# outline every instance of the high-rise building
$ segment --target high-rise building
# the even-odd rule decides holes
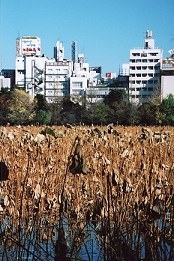
[[[146,36],[144,42],[144,48],[135,48],[130,50],[129,71],[129,97],[130,101],[138,103],[142,103],[149,100],[157,91],[160,91],[160,71],[163,52],[162,49],[155,47],[155,42],[152,35],[152,30],[146,31]]]

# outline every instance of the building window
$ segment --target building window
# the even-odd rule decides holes
[[[141,70],[141,66],[137,66],[137,70]]]
[[[147,91],[153,91],[153,88],[151,87],[147,89],[149,90]]]
[[[153,66],[148,66],[149,71],[150,70],[153,70]]]
[[[144,51],[141,55],[141,57],[147,57],[147,53],[144,53]]]
[[[146,77],[148,75],[146,74],[142,74],[142,77]]]
[[[132,56],[140,56],[140,53],[132,53]]]
[[[153,56],[157,56],[159,54],[157,53],[149,53],[149,55]]]
[[[147,59],[142,59],[142,62],[145,63],[147,62]]]
[[[148,82],[149,84],[153,84],[153,80],[149,80]]]

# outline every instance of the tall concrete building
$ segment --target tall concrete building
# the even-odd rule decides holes
[[[130,50],[129,68],[129,97],[131,102],[142,103],[149,100],[157,91],[161,92],[160,87],[160,71],[162,59],[163,51],[155,46],[155,42],[153,38],[151,30],[147,30],[143,48],[135,48]]]

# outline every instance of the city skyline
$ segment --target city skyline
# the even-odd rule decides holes
[[[152,30],[155,41],[155,46],[163,49],[163,57],[166,58],[169,50],[174,48],[174,34],[170,25],[174,23],[174,18],[172,12],[174,5],[173,0],[169,0],[160,3],[156,0],[152,2],[149,0],[141,3],[137,0],[126,3],[120,0],[112,0],[108,1],[102,0],[98,1],[90,0],[68,0],[64,1],[54,0],[43,0],[38,4],[33,0],[26,2],[19,0],[15,1],[9,0],[0,0],[0,62],[1,69],[6,68],[15,68],[16,38],[26,35],[33,35],[38,36],[41,40],[41,52],[50,58],[53,57],[53,48],[58,40],[63,42],[65,49],[65,58],[71,59],[71,44],[74,40],[77,44],[77,53],[84,53],[87,62],[92,66],[102,66],[102,73],[118,71],[121,64],[129,62],[129,50],[138,47],[143,47],[146,30]]]

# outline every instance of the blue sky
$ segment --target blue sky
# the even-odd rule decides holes
[[[168,57],[168,50],[174,49],[174,17],[173,13],[174,7],[174,0],[147,0],[145,1],[135,0],[43,0],[0,0],[0,68],[15,68],[15,41],[18,36],[29,35],[35,35],[41,38],[41,44],[42,52],[50,58],[53,57],[53,48],[58,40],[63,41],[65,49],[65,58],[71,58],[71,42],[76,40],[78,53],[84,53],[87,61],[92,66],[102,66],[102,73],[111,72],[118,72],[120,64],[129,62],[129,49],[136,47],[143,47],[145,35],[145,31],[148,29],[152,30],[156,46],[163,49],[164,57]]]

